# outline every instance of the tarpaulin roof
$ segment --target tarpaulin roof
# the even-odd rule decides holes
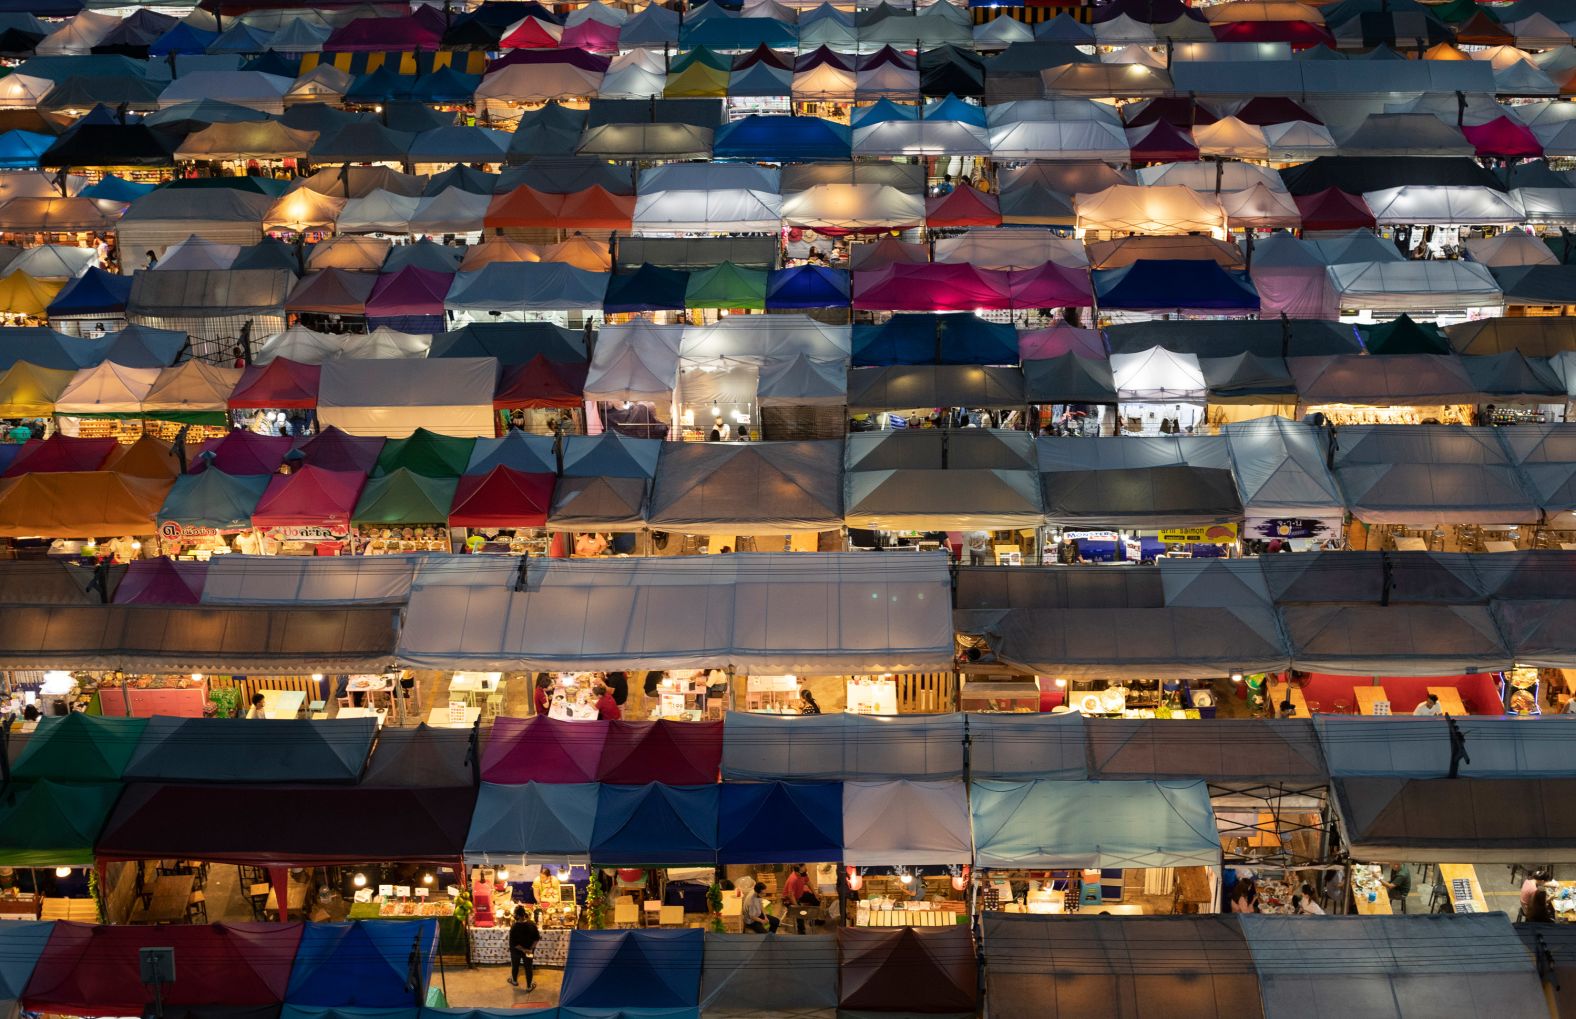
[[[115,859],[158,859],[189,852],[204,860],[258,865],[325,866],[362,864],[373,861],[438,863],[460,860],[476,792],[470,785],[446,789],[373,788],[326,785],[250,785],[243,797],[216,797],[209,787],[185,784],[136,783],[128,785],[97,846],[99,857]],[[200,833],[182,831],[180,819],[205,802],[213,803]],[[310,831],[288,822],[308,811],[316,819]],[[278,818],[278,824],[258,825],[259,818]],[[399,957],[409,952],[409,927]]]
[[[1542,858],[1558,862],[1576,858],[1576,841],[1562,817],[1559,804],[1576,786],[1574,778],[1523,778],[1513,781],[1471,778],[1439,778],[1367,777],[1335,779],[1333,785],[1343,836],[1354,853],[1388,858],[1399,856],[1423,862],[1509,862],[1534,846]]]
[[[189,474],[178,477],[158,513],[158,522],[173,521],[184,526],[205,527],[226,530],[244,529],[250,525],[252,514],[269,483],[269,475],[230,475],[214,467],[197,474]]]
[[[418,424],[452,436],[492,435],[495,431],[492,402],[499,369],[497,360],[490,358],[476,358],[335,360],[322,365],[317,417],[323,425],[335,425],[355,435],[412,436]]]
[[[846,400],[851,412],[943,407],[997,408],[1017,408],[1025,403],[1023,376],[1017,367],[961,365],[900,365],[889,367],[849,368]]]
[[[456,478],[425,477],[402,467],[368,479],[352,515],[352,522],[358,525],[409,525],[442,523],[446,520],[458,483]]]
[[[93,1016],[139,1014],[151,1005],[152,991],[140,981],[139,949],[156,945],[171,947],[183,962],[179,980],[162,988],[166,1006],[236,1007],[277,1005],[282,1001],[304,929],[302,924],[224,923],[163,928],[100,925],[58,921],[30,979],[23,1000],[27,1008]]]
[[[380,476],[403,468],[421,476],[436,478],[458,477],[466,472],[476,440],[469,437],[446,435],[423,427],[416,429],[406,437],[387,441],[378,456],[374,473]]]
[[[1319,432],[1276,416],[1244,422],[1230,423],[1223,427],[1231,457],[1232,470],[1246,515],[1278,517],[1333,517],[1341,514],[1344,502],[1327,465]]]
[[[247,719],[204,719],[152,717],[123,773],[127,781],[225,782],[243,784],[285,782],[322,783],[353,783],[360,777],[377,731],[375,718],[320,721],[282,720],[253,724]]]
[[[856,325],[853,335],[853,364],[864,366],[877,366],[911,364],[1010,365],[1018,362],[1017,334],[1010,324],[985,321],[972,313],[932,314],[898,313],[879,325]]]
[[[727,783],[721,786],[718,841],[720,862],[755,864],[843,859],[843,789],[840,783],[769,782],[765,783]]]
[[[93,847],[99,831],[121,792],[118,783],[74,784],[40,780],[11,787],[4,798],[0,798],[0,866],[19,867],[91,866],[93,860]]]
[[[74,471],[93,471],[103,467],[107,459],[118,451],[119,442],[111,437],[97,438],[79,438],[56,431],[47,438],[27,440],[4,473],[4,477],[16,477],[31,473]]]
[[[563,1007],[578,1009],[619,1009],[636,1000],[641,1008],[683,1008],[696,1006],[700,993],[704,935],[698,930],[576,930],[571,933],[568,960],[559,997]]]
[[[376,749],[360,781],[363,786],[451,788],[461,786],[473,780],[469,740],[471,735],[466,730],[432,726],[422,723],[415,728],[393,728],[379,732]]]
[[[1333,468],[1354,514],[1368,523],[1411,522],[1418,525],[1443,521],[1515,523],[1538,519],[1537,499],[1524,487],[1508,456],[1491,430],[1442,426],[1410,426],[1402,429],[1380,426],[1357,426],[1342,430]]]
[[[1199,1019],[1263,1016],[1258,980],[1250,950],[1236,916],[1081,917],[1078,924],[1063,923],[1060,917],[991,913],[984,917],[982,940],[986,965],[985,990],[992,1014],[1004,1019],[1062,1019],[1093,1014],[1146,1016],[1178,1013]]]
[[[1415,354],[1384,357],[1341,355],[1322,357],[1290,357],[1286,361],[1303,404],[1334,403],[1365,404],[1381,406],[1421,406],[1475,402],[1476,390],[1458,357],[1444,355]]]
[[[792,554],[735,554],[728,556],[533,563],[525,591],[514,591],[517,565],[468,559],[452,564],[426,563],[410,599],[413,607],[402,630],[401,656],[413,663],[453,663],[450,668],[610,668],[620,669],[708,667],[728,663],[762,672],[829,674],[844,666],[870,668],[881,663],[915,668],[951,659],[944,562],[941,556],[905,556],[902,563],[856,553],[812,556],[807,563]],[[613,633],[600,623],[610,611],[629,616],[632,624]]]
[[[800,717],[729,713],[724,730],[723,775],[728,780],[886,781],[904,779],[940,780],[960,777],[963,771],[962,715],[893,716],[881,717],[840,714]]]
[[[79,712],[62,717],[44,717],[15,763],[14,774],[20,780],[44,779],[78,782],[110,782],[119,780],[142,735],[148,719],[90,716]]]
[[[268,436],[237,428],[225,434],[222,438],[205,440],[191,462],[190,473],[199,473],[211,467],[232,475],[268,475],[276,472],[291,447],[291,440],[284,436]]]
[[[482,761],[483,779],[488,782],[519,784],[530,782],[566,783],[589,782],[598,780],[602,753],[609,726],[600,722],[561,720],[539,715],[528,718],[501,717],[496,721],[486,745]]]
[[[485,781],[480,788],[465,845],[465,857],[471,864],[533,856],[556,862],[582,863],[588,861],[600,785],[592,783],[543,784],[535,781],[522,784],[496,784]]]
[[[270,527],[348,525],[366,476],[360,472],[330,470],[308,464],[290,475],[272,477],[253,514],[253,526]]]
[[[347,1007],[395,1008],[412,1004],[422,996],[430,978],[437,937],[437,920],[423,919],[412,922],[369,920],[346,922],[306,924],[285,997],[291,1005]],[[413,950],[420,953],[419,970],[413,974],[409,959]],[[460,798],[468,809],[475,795],[468,790]],[[406,987],[414,979],[416,990]]]
[[[973,782],[971,790],[976,862],[981,867],[1130,867],[1205,866],[1218,863],[1221,849],[1204,781],[1071,782],[1052,780],[1009,782],[990,780]]]
[[[671,786],[654,782],[641,785],[600,784],[590,857],[600,865],[621,864],[712,864],[716,861],[719,785]],[[569,1000],[570,980],[567,974],[561,1001]]]
[[[125,578],[115,593],[115,604],[199,604],[206,576],[207,563],[178,561],[165,557],[150,560],[138,560],[128,565]],[[249,520],[250,506],[245,508],[245,519]]]
[[[173,483],[169,480],[126,476],[106,471],[76,471],[53,473],[36,473],[0,480],[0,535],[12,537],[34,536],[88,538],[122,534],[145,535],[153,533],[153,518]]]
[[[705,933],[700,1002],[703,1015],[710,1017],[744,1017],[767,1013],[808,1017],[832,1015],[837,1005],[837,943],[834,938],[818,937],[763,938],[749,934]]]
[[[294,440],[293,448],[302,451],[305,465],[340,471],[371,472],[386,441],[382,436],[352,436],[329,424],[309,438]]]
[[[1289,720],[1268,723],[1263,720],[1233,719],[1203,719],[1198,727],[1169,727],[1154,719],[1090,719],[1084,724],[1090,759],[1090,777],[1107,779],[1130,778],[1201,779],[1215,783],[1272,781],[1323,784],[1329,776],[1311,721]],[[1251,759],[1230,751],[1229,747],[1254,746]]]
[[[19,1001],[53,930],[53,923],[28,920],[14,920],[0,928],[0,1015],[7,1019],[16,1019],[19,1014]]]
[[[962,925],[940,928],[905,927],[888,930],[840,927],[836,934],[840,956],[838,1004],[840,1014],[851,1015],[889,1012],[901,1014],[974,1015],[978,1007],[978,965],[971,931]]]
[[[275,409],[308,409],[316,407],[321,369],[319,365],[302,364],[283,357],[277,357],[264,364],[253,364],[246,367],[228,399],[230,409],[266,408]]]
[[[834,529],[841,525],[840,483],[842,447],[836,440],[762,443],[679,443],[664,445],[650,504],[649,521],[653,527],[697,534],[773,534]]]
[[[1013,527],[1038,525],[1043,519],[1039,480],[1034,471],[1033,438],[1025,433],[976,430],[945,432],[938,430],[901,430],[875,433],[854,433],[846,440],[844,517],[852,527],[911,527],[919,529],[985,526]]]
[[[1243,513],[1230,470],[1179,465],[1111,470],[1061,470],[1043,473],[1047,521],[1063,527],[1112,525],[1135,527],[1198,526],[1241,520]]]
[[[722,749],[722,727],[720,722],[681,723],[660,720],[653,722],[615,721],[609,724],[598,764],[597,779],[605,783],[623,783],[660,782],[671,785],[700,784],[716,780]]]
[[[970,838],[965,791],[961,783],[953,781],[919,781],[903,779],[883,782],[845,782],[842,787],[843,862],[853,866],[935,865],[964,863],[970,857]]]
[[[551,503],[555,479],[551,473],[524,473],[499,464],[483,475],[469,474],[458,479],[448,517],[449,526],[477,528],[527,528],[544,526]]]
[[[76,370],[43,367],[23,361],[16,361],[0,377],[0,414],[22,418],[52,415],[56,398],[64,391],[74,377]]]
[[[1144,310],[1189,309],[1212,311],[1258,311],[1260,304],[1259,296],[1244,273],[1227,271],[1213,261],[1193,261],[1140,259],[1125,267],[1094,272],[1094,285],[1102,308]]]

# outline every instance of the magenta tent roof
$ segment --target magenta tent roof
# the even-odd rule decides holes
[[[1154,163],[1195,161],[1199,159],[1199,151],[1189,132],[1178,128],[1162,119],[1145,128],[1129,128],[1128,135],[1132,163],[1147,162]]]
[[[413,16],[393,18],[359,18],[346,24],[332,33],[322,46],[323,52],[350,51],[389,51],[436,50],[440,48],[441,31]]]
[[[968,264],[924,263],[920,264],[893,264],[874,271],[856,271],[853,275],[853,302],[856,309],[929,312],[985,309],[1007,309],[1013,307],[1007,272],[980,269]]]
[[[1093,303],[1092,287],[1088,270],[1058,265],[1048,261],[1035,269],[1009,271],[1009,290],[1013,306],[1019,308],[1090,307]]]
[[[563,47],[570,47],[603,52],[610,52],[618,49],[620,26],[610,25],[592,19],[588,19],[563,31],[560,43]]]
[[[1106,359],[1108,355],[1099,330],[1077,328],[1069,325],[1059,325],[1050,328],[1022,333],[1019,338],[1021,360],[1051,359],[1068,353],[1072,353],[1084,358]]]
[[[443,315],[444,302],[454,275],[412,266],[407,266],[393,273],[380,275],[365,302],[365,312],[368,317],[385,317],[431,315]]]
[[[1544,156],[1542,146],[1529,127],[1502,115],[1487,123],[1474,126],[1463,126],[1461,130],[1469,142],[1473,144],[1476,155],[1481,157],[1518,158],[1535,158]]]
[[[608,723],[558,720],[544,715],[527,718],[500,717],[495,721],[483,752],[481,769],[484,782],[501,784],[546,783],[584,783],[596,781]]]
[[[29,439],[23,445],[3,477],[15,477],[30,473],[91,471],[99,469],[119,448],[119,442],[112,437],[100,438],[78,438],[57,432],[46,439]]]
[[[370,472],[374,467],[386,440],[376,436],[353,436],[332,425],[307,438],[295,440],[293,448],[302,451],[305,465],[336,471],[358,471],[364,474]]]
[[[153,604],[176,605],[199,604],[205,583],[207,562],[176,561],[163,557],[154,559],[136,560],[130,563],[113,599],[115,604]]]
[[[624,784],[664,783],[670,785],[706,785],[718,782],[723,738],[723,722],[681,722],[661,720],[657,721],[616,721],[610,723],[602,754],[597,780],[605,783]]]
[[[190,458],[188,473],[199,473],[210,464],[200,454],[211,451],[215,454],[210,466],[232,475],[250,475],[271,474],[276,472],[290,448],[292,439],[282,436],[266,436],[245,430],[235,430],[219,439],[206,440],[199,446],[198,455]]]
[[[284,358],[276,358],[265,365],[250,365],[246,367],[239,382],[229,398],[228,405],[231,409],[310,409],[316,407],[322,366],[297,362]]]
[[[320,525],[348,526],[367,475],[358,471],[333,471],[307,465],[292,474],[279,476],[272,479],[253,513],[253,526],[266,527],[314,526]]]

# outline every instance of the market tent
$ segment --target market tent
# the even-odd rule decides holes
[[[979,1007],[978,965],[971,931],[962,925],[942,928],[905,927],[888,930],[840,926],[836,934],[839,952],[838,989],[839,1015],[921,1014],[941,1016],[973,1016]]]
[[[930,314],[897,313],[878,325],[856,325],[852,334],[853,363],[858,366],[919,365],[1010,365],[1018,362],[1017,334],[1010,325],[987,321],[971,313]]]
[[[1110,356],[1112,377],[1119,399],[1129,401],[1185,401],[1202,402],[1208,388],[1197,356],[1190,353],[1177,353],[1160,345],[1145,351],[1128,353],[1119,351]]]
[[[608,285],[609,273],[595,272],[556,262],[494,262],[474,271],[461,271],[455,278],[445,302],[448,311],[472,312],[539,311],[601,309]]]
[[[302,452],[304,465],[334,470],[367,473],[372,470],[386,441],[382,436],[352,436],[331,425],[306,438],[294,440],[293,449]]]
[[[393,787],[457,788],[476,779],[470,757],[470,735],[466,730],[431,726],[424,722],[414,728],[392,728],[378,733],[376,749],[359,782],[362,786]]]
[[[128,565],[125,579],[115,593],[115,604],[145,604],[192,605],[200,602],[207,567],[206,563],[179,561],[164,557],[150,560],[138,560]],[[249,520],[250,506],[242,519]]]
[[[91,368],[83,368],[56,400],[56,412],[63,415],[81,416],[141,417],[143,400],[160,376],[160,369],[127,367],[106,361]]]
[[[1244,514],[1230,470],[1183,465],[1137,468],[1089,469],[1056,469],[1042,472],[1047,521],[1060,527],[1206,527],[1238,521]],[[1121,439],[1097,439],[1093,442],[1113,442]]]
[[[1375,311],[1416,312],[1420,310],[1448,311],[1497,306],[1502,303],[1501,288],[1485,265],[1456,260],[1444,261],[1356,262],[1329,266],[1327,273],[1341,307]]]
[[[722,750],[722,724],[718,722],[678,722],[658,720],[654,721],[614,721],[608,724],[595,777],[602,783],[627,784],[658,782],[673,786],[698,785],[716,781]]]
[[[955,781],[919,781],[904,779],[880,782],[845,782],[842,787],[843,863],[852,866],[928,866],[965,863],[970,859],[970,834],[964,785]]]
[[[354,525],[385,525],[400,526],[441,524],[446,521],[456,491],[457,479],[427,477],[403,468],[396,469],[367,480],[350,519]]]
[[[74,713],[65,717],[43,717],[15,763],[14,776],[19,780],[47,780],[76,782],[114,782],[120,779],[126,765],[135,751],[148,720],[143,718],[105,717]]]
[[[1333,782],[1334,798],[1343,837],[1353,853],[1368,858],[1402,858],[1424,862],[1512,862],[1517,854],[1535,847],[1541,859],[1562,862],[1576,857],[1576,842],[1562,818],[1559,803],[1576,785],[1573,778],[1413,778],[1391,776],[1383,777],[1338,778]]]
[[[159,716],[151,719],[123,773],[126,781],[202,783],[219,782],[243,784],[284,782],[323,783],[354,783],[361,776],[377,730],[376,719],[348,719],[341,721],[271,720],[255,725],[246,719],[196,719]]]
[[[1223,428],[1231,458],[1232,471],[1248,520],[1255,518],[1302,518],[1331,519],[1341,517],[1345,503],[1327,464],[1320,434],[1309,427],[1277,416],[1227,424]]]
[[[431,973],[437,940],[437,920],[420,919],[413,921],[362,920],[345,923],[315,923],[306,925],[291,973],[285,1000],[292,1006],[395,1008],[410,1005],[423,998]],[[413,951],[420,953],[415,967],[409,960]],[[473,794],[464,797],[468,808]],[[413,980],[417,989],[407,989]]]
[[[943,557],[903,557],[902,563],[856,553],[735,554],[728,556],[566,562],[556,559],[532,565],[525,591],[515,591],[517,564],[466,559],[463,563],[425,562],[411,597],[412,608],[402,629],[401,657],[414,665],[450,668],[616,669],[707,668],[732,662],[741,672],[835,674],[840,668],[862,669],[900,665],[911,670],[951,660]],[[603,623],[613,613],[632,622],[612,632]]]
[[[370,274],[331,268],[312,272],[298,281],[286,298],[284,305],[286,311],[291,314],[314,313],[324,315],[356,317],[364,314],[366,300],[377,279]]]
[[[162,260],[167,248],[181,244],[194,234],[211,243],[247,245],[258,243],[262,236],[261,223],[274,201],[270,197],[226,188],[214,188],[198,190],[162,188],[132,202],[116,225],[117,244],[124,258],[142,260],[144,250],[152,250]],[[250,127],[254,125],[223,125],[227,127]]]
[[[520,473],[550,473],[556,470],[554,451],[555,437],[510,430],[500,438],[474,440],[467,464],[461,464],[455,475],[485,475],[497,467],[506,467]],[[452,456],[446,452],[433,469],[451,472]]]
[[[1475,1019],[1540,1019],[1548,1014],[1536,966],[1502,913],[1473,915],[1454,914],[1421,916],[1327,917],[1309,925],[1296,917],[1246,914],[1238,918],[1257,970],[1265,1019],[1287,1019],[1308,1014],[1310,1003],[1317,1003],[1318,1015],[1360,1015],[1386,1019],[1405,1019],[1421,1009]]]
[[[671,786],[653,782],[642,785],[600,785],[590,855],[597,865],[681,864],[712,865],[716,864],[719,785]],[[561,1001],[570,1001],[571,982],[567,973]]]
[[[963,431],[909,430],[850,434],[846,443],[844,482],[844,520],[851,527],[884,529],[909,528],[924,530],[984,527],[1034,527],[1043,520],[1042,502],[1031,437],[1021,432],[968,429]]]
[[[291,441],[286,436],[267,436],[243,429],[235,429],[225,434],[222,438],[205,440],[201,445],[189,468],[189,473],[198,474],[211,468],[233,475],[270,475],[276,473],[291,447]]]
[[[633,212],[636,232],[693,231],[725,233],[774,232],[779,228],[780,188],[778,171],[750,164],[713,163],[709,164],[670,164],[641,172],[637,186],[638,198]]]
[[[276,357],[264,364],[247,365],[227,400],[229,409],[313,409],[317,403],[321,369],[319,365],[299,363],[283,357]]]
[[[1180,185],[1160,185],[1144,186],[1117,184],[1094,193],[1078,193],[1074,201],[1078,229],[1152,235],[1161,235],[1217,232],[1224,229],[1226,222],[1217,198]]]
[[[1261,302],[1246,273],[1225,270],[1216,261],[1160,259],[1141,259],[1121,268],[1097,271],[1093,276],[1099,307],[1113,309],[1166,311],[1192,310],[1217,313],[1258,313]]]
[[[52,933],[54,924],[47,921],[17,920],[0,927],[0,1016],[4,1019],[17,1019],[20,1012],[19,1002]]]
[[[318,405],[318,421],[356,435],[409,436],[419,423],[445,433],[463,436],[491,436],[494,432],[492,398],[498,375],[498,362],[492,358],[444,358],[440,359],[334,360],[322,366]]]
[[[527,718],[502,717],[496,720],[484,750],[481,765],[483,780],[490,783],[518,784],[531,783],[589,783],[598,779],[603,747],[610,724],[566,720],[537,715]]]
[[[762,864],[813,861],[840,861],[843,856],[843,789],[839,783],[770,782],[766,783],[726,783],[721,786],[718,842],[720,863]]]
[[[814,360],[803,354],[796,354],[792,358],[773,361],[761,368],[756,391],[757,399],[763,408],[777,406],[842,406],[846,404],[846,364],[842,361],[826,361]]]
[[[1383,406],[1433,406],[1457,403],[1476,403],[1476,391],[1459,358],[1452,355],[1433,355],[1423,354],[1375,357],[1352,354],[1321,357],[1291,357],[1286,359],[1302,404],[1308,406],[1329,403]]]
[[[13,786],[0,801],[0,864],[8,867],[51,868],[62,866],[91,866],[94,860],[92,848],[100,830],[119,796],[121,787],[116,783],[70,784],[42,780]]]
[[[89,1016],[137,1015],[152,1006],[153,993],[140,979],[139,950],[148,946],[172,947],[178,959],[188,960],[179,972],[181,979],[162,988],[165,1006],[240,1009],[280,1005],[305,924],[266,925],[259,923],[191,925],[161,929],[133,926],[115,926],[56,921],[47,944],[29,980],[22,1001],[26,1008]]]
[[[1398,318],[1366,328],[1363,332],[1363,344],[1368,353],[1378,355],[1431,354],[1438,355],[1447,355],[1451,353],[1451,349],[1438,327],[1432,324],[1419,323],[1403,312]]]
[[[1221,848],[1204,781],[1168,781],[1072,782],[1043,779],[1019,782],[988,780],[972,782],[970,799],[978,867],[1051,867],[1055,868],[1208,866],[1219,864]]]
[[[1090,777],[1105,779],[1202,779],[1216,784],[1282,782],[1322,787],[1330,778],[1312,722],[1304,720],[1285,720],[1273,723],[1262,720],[1236,719],[1201,719],[1198,727],[1172,727],[1154,719],[1090,719],[1085,722],[1090,763]],[[1255,754],[1246,757],[1230,748],[1253,745]]]
[[[82,319],[108,315],[120,316],[129,298],[132,281],[131,277],[110,273],[91,265],[83,275],[65,284],[47,305],[46,315],[56,321],[74,318]],[[22,274],[13,272],[5,281]]]
[[[407,437],[386,442],[377,458],[374,474],[381,475],[404,469],[421,476],[433,478],[456,478],[466,473],[477,441],[468,437],[447,435],[422,427],[414,430]]]
[[[103,468],[108,459],[118,452],[119,442],[111,437],[96,439],[73,437],[56,430],[46,439],[31,438],[22,444],[15,458],[5,472],[5,477],[16,477],[31,473],[74,471],[93,471]]]
[[[1403,523],[1413,527],[1443,523],[1531,523],[1540,518],[1536,495],[1526,488],[1492,429],[1428,425],[1409,426],[1354,426],[1342,429],[1332,468],[1353,514],[1367,524]]]
[[[178,477],[156,516],[162,531],[166,524],[175,523],[182,530],[187,527],[241,530],[250,526],[251,517],[269,482],[268,475],[232,475],[214,467],[197,474],[188,474]]]
[[[963,773],[963,720],[961,715],[868,716],[844,714],[792,717],[730,712],[725,722],[722,771],[728,781],[881,781],[957,779]]]
[[[1505,225],[1521,223],[1525,218],[1524,213],[1509,196],[1493,187],[1407,185],[1364,193],[1363,199],[1372,211],[1378,225]]]
[[[841,527],[843,512],[839,501],[842,445],[835,441],[757,443],[681,443],[664,445],[652,493],[648,520],[653,527],[682,533],[727,535],[776,534],[831,530]]]
[[[474,866],[532,856],[549,863],[583,864],[588,862],[600,786],[594,783],[543,784],[535,781],[522,784],[497,784],[485,781],[480,788],[465,845],[465,859]]]
[[[330,527],[341,530],[347,527],[366,478],[360,471],[336,471],[308,465],[288,475],[271,477],[268,486],[253,513],[253,527]]]
[[[1355,605],[1283,604],[1278,609],[1296,668],[1335,675],[1390,676],[1436,676],[1508,668],[1513,657],[1486,605],[1359,604]]]
[[[13,418],[29,418],[53,415],[55,401],[73,379],[76,371],[45,367],[18,360],[0,374],[0,415]]]
[[[633,1002],[641,1009],[694,1009],[700,993],[704,935],[698,930],[640,930],[573,931],[559,999],[562,1007],[576,1010],[627,1009]]]
[[[153,419],[221,425],[228,424],[228,399],[243,374],[240,368],[224,367],[197,360],[188,360],[176,366],[162,369],[153,385],[143,399],[142,410],[144,415]]]
[[[0,536],[15,537],[41,536],[68,538],[93,538],[108,535],[152,535],[155,515],[172,485],[172,480],[126,476],[107,471],[70,471],[55,473],[32,473],[0,480]]]
[[[100,838],[96,853],[100,859],[119,860],[171,858],[185,854],[211,862],[301,867],[364,864],[368,861],[431,863],[458,862],[476,795],[474,788],[410,789],[328,785],[247,785],[245,797],[215,797],[212,788],[193,784],[136,783],[128,785]],[[211,802],[201,833],[183,832],[181,819]],[[309,832],[287,822],[306,810],[317,819]],[[410,946],[408,932],[400,948],[402,961]],[[259,826],[258,818],[275,818],[279,823]]]
[[[807,937],[762,938],[751,934],[705,933],[700,995],[701,1015],[707,1019],[765,1019],[768,1015],[801,1019],[831,1019],[837,1007],[837,943],[833,938]]]
[[[918,408],[957,407],[1001,409],[1015,409],[1025,404],[1024,382],[1021,370],[1015,367],[963,365],[901,365],[889,367],[864,367],[848,369],[846,404],[852,413]]]
[[[447,520],[451,527],[488,528],[528,528],[545,526],[555,483],[553,475],[545,473],[523,473],[500,464],[483,475],[469,474],[458,479]]]
[[[1088,917],[1075,926],[1055,917],[991,912],[984,917],[982,940],[986,971],[985,990],[993,1015],[1005,1019],[1065,1019],[1087,1015],[1126,1016],[1173,1015],[1194,1019],[1263,1017],[1258,978],[1248,946],[1236,916]]]

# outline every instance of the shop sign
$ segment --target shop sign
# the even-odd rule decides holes
[[[189,539],[216,536],[221,532],[217,529],[203,526],[186,525],[174,520],[160,523],[159,535],[162,539],[176,542]]]
[[[1308,538],[1321,539],[1332,535],[1338,521],[1318,518],[1251,518],[1246,523],[1246,528],[1249,533],[1261,538],[1299,539]]]
[[[337,529],[332,526],[320,525],[308,525],[273,528],[267,532],[270,536],[280,540],[307,541],[329,541],[344,538],[348,531],[343,528]]]
[[[1238,536],[1236,523],[1228,523],[1188,528],[1163,529],[1158,532],[1158,539],[1165,544],[1179,543],[1184,544],[1198,543],[1227,544],[1235,542]]]
[[[1129,538],[1123,540],[1124,552],[1124,557],[1127,561],[1136,562],[1142,562],[1142,545],[1141,541]]]
[[[1069,540],[1082,540],[1116,542],[1121,539],[1117,531],[1099,530],[1095,531],[1063,531],[1063,538]]]

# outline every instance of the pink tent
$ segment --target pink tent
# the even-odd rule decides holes
[[[593,721],[566,721],[539,715],[528,718],[500,717],[495,721],[483,752],[481,767],[483,781],[491,783],[522,784],[527,782],[558,783],[583,783],[596,781],[609,723]]]
[[[922,244],[899,241],[895,236],[888,234],[873,242],[856,242],[850,246],[850,268],[854,270],[874,271],[895,264],[920,264],[930,261],[927,248]]]
[[[968,264],[925,263],[921,264],[893,264],[877,271],[854,271],[853,301],[855,309],[930,312],[1010,309],[1013,305],[1008,272],[975,268]]]
[[[561,40],[561,45],[568,48],[576,48],[598,52],[615,52],[618,48],[620,30],[618,26],[606,24],[591,18],[576,25],[564,29]]]
[[[417,16],[388,18],[372,17],[357,18],[335,30],[322,46],[323,52],[426,51],[431,52],[441,48],[441,25],[434,27]]]
[[[1033,269],[1009,271],[1008,275],[1010,296],[1014,307],[1021,308],[1091,307],[1093,303],[1092,288],[1088,269],[1064,266],[1048,261]]]
[[[1528,158],[1541,158],[1544,154],[1542,146],[1529,127],[1502,115],[1487,123],[1474,126],[1463,126],[1461,130],[1469,142],[1473,144],[1477,156],[1511,159]]]
[[[1097,330],[1078,328],[1064,323],[1050,328],[1021,333],[1019,338],[1020,356],[1022,361],[1054,358],[1069,353],[1085,358],[1104,359],[1108,356],[1101,333]]]
[[[174,605],[199,604],[205,583],[207,563],[183,561],[178,562],[161,556],[155,559],[137,560],[130,563],[113,599],[115,604],[153,604]]]
[[[294,448],[304,455],[304,464],[330,470],[370,472],[375,465],[386,440],[381,436],[352,436],[335,426],[330,425],[309,438],[296,439]]]
[[[346,530],[367,476],[359,471],[332,471],[307,465],[294,473],[273,478],[253,512],[252,523],[258,527],[328,527],[338,532]]]
[[[454,275],[414,266],[407,266],[394,272],[380,275],[365,302],[365,312],[368,318],[384,318],[443,315],[445,299]]]
[[[191,458],[188,473],[199,473],[210,466],[231,475],[247,475],[270,474],[277,471],[286,453],[290,450],[292,441],[289,436],[266,436],[245,430],[235,430],[218,439],[205,440],[199,447],[198,455]],[[201,455],[208,452],[215,454],[211,460]]]
[[[1329,283],[1325,268],[1321,265],[1284,265],[1262,267],[1254,266],[1248,275],[1260,297],[1261,314],[1266,317],[1278,316],[1283,312],[1290,318],[1313,319],[1335,319],[1339,311],[1337,296]]]
[[[723,738],[723,722],[681,722],[660,720],[656,721],[617,721],[609,723],[597,776],[598,781],[619,784],[641,784],[654,781],[672,785],[704,785],[718,782]]]

